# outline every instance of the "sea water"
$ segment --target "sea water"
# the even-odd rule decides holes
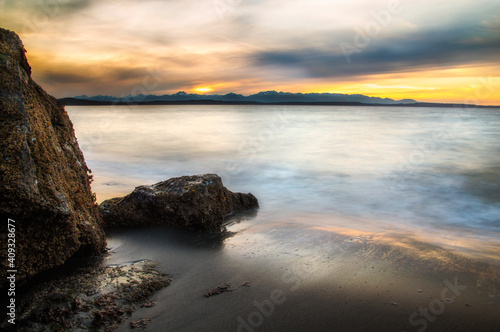
[[[498,244],[500,240],[500,108],[439,108],[343,106],[267,106],[229,105],[219,106],[169,105],[163,106],[80,106],[66,107],[74,126],[79,143],[94,177],[92,187],[99,201],[131,192],[138,185],[151,184],[177,176],[210,173],[218,173],[231,191],[251,192],[258,198],[261,208],[247,223],[264,226],[297,224],[356,237],[365,234],[390,239],[415,239],[480,257],[498,259]],[[235,225],[232,229],[238,231],[242,226]]]

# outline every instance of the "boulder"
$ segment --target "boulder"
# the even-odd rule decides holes
[[[202,230],[219,230],[227,216],[239,211],[252,209],[258,207],[258,200],[253,194],[234,193],[224,187],[221,178],[215,174],[207,174],[203,175],[184,176],[167,180],[153,185],[136,187],[134,191],[125,197],[109,199],[101,203],[100,208],[106,227],[113,227],[166,224],[178,227]]]
[[[91,177],[74,133],[73,127],[68,115],[56,99],[48,94],[31,79],[31,68],[25,55],[25,50],[19,37],[13,32],[0,28],[0,220],[0,288],[4,287],[6,270],[17,270],[16,280],[18,286],[37,273],[62,264],[69,258],[75,255],[91,255],[103,252],[106,245],[100,214],[90,187]],[[8,262],[7,257],[7,239],[15,239],[15,248],[13,240],[9,242],[15,253],[15,258]],[[7,227],[9,217],[12,221],[10,231],[16,230],[13,238]]]

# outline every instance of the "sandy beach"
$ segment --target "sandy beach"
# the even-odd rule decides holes
[[[243,220],[228,227],[228,232],[219,235],[184,232],[163,227],[109,231],[108,242],[112,249],[106,264],[119,264],[146,258],[158,262],[158,268],[173,278],[172,284],[154,295],[152,299],[159,303],[151,308],[142,308],[133,313],[129,321],[152,317],[148,330],[199,331],[496,331],[500,322],[499,264],[464,257],[425,243],[410,243],[405,247],[372,240],[370,236],[350,237],[293,223],[283,224],[252,225],[252,220]],[[230,291],[208,298],[202,296],[205,292],[225,283],[230,284]],[[118,330],[129,331],[129,325],[125,322]]]

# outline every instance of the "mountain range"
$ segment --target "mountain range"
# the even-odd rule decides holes
[[[214,94],[203,94],[187,93],[182,90],[174,94],[156,95],[142,95],[118,97],[100,95],[91,97],[84,95],[68,98],[60,99],[64,103],[73,100],[76,104],[79,101],[89,101],[99,103],[152,103],[194,101],[209,101],[220,102],[243,103],[352,103],[375,104],[387,105],[396,104],[414,104],[418,102],[412,99],[395,100],[388,98],[371,97],[359,94],[315,93],[297,93],[270,91],[266,91],[247,96],[241,94],[229,93],[224,95]]]

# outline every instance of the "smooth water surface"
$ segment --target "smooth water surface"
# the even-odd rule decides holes
[[[176,176],[209,173],[218,173],[228,188],[233,191],[252,192],[259,199],[261,208],[249,224],[266,226],[302,224],[308,227],[355,237],[365,235],[395,242],[404,242],[409,239],[432,243],[467,254],[498,259],[500,235],[500,109],[295,106],[127,106],[67,107],[87,163],[94,173],[93,189],[99,201],[129,193],[135,186],[154,183]],[[237,231],[247,226],[238,223],[231,229]]]

